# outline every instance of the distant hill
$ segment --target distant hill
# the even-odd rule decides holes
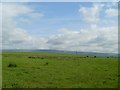
[[[56,50],[42,49],[28,49],[30,50],[26,49],[3,49],[2,52],[51,52],[60,53],[64,53],[77,54],[85,55],[96,56],[109,56],[118,57],[119,56],[120,58],[120,54],[110,53],[105,53],[91,52],[87,52],[73,51],[60,50]]]

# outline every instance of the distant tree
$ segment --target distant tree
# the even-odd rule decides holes
[[[93,57],[96,58],[96,56]]]
[[[85,56],[88,57],[90,56]]]

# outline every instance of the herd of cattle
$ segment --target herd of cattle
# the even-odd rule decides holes
[[[38,59],[36,58],[43,59],[55,59],[53,58],[60,59],[66,59],[71,58],[75,59],[84,58],[99,58],[99,56],[61,56],[57,55],[59,56],[55,55],[57,56],[45,55],[40,55],[36,56],[30,55],[32,56],[26,55],[21,55],[7,54],[8,55],[4,54],[1,56],[6,57],[12,56],[10,57],[15,56],[21,58],[19,57],[23,57],[33,59]],[[114,58],[116,57],[110,56],[105,57],[108,58]]]
[[[47,58],[51,59],[55,58],[60,59],[62,59],[65,58],[63,59],[68,58],[96,58],[98,56],[90,56],[92,57],[86,56],[28,56],[28,58],[38,58],[43,59]]]
[[[64,57],[64,59],[68,58],[72,58],[76,59],[81,58],[97,58],[97,56],[28,56],[28,58],[32,58],[33,59],[38,58],[43,59],[47,58],[45,59],[52,59],[56,58],[59,59],[63,59]],[[110,57],[105,57],[108,58],[116,58],[112,56]]]

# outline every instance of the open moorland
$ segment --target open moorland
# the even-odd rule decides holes
[[[2,84],[3,88],[117,88],[118,86],[118,77],[120,77],[120,75],[118,75],[118,58],[114,57],[105,57],[91,56],[75,54],[60,54],[56,53],[40,52],[3,52],[2,55],[2,69],[3,77]]]

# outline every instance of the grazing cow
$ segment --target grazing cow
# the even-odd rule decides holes
[[[30,56],[27,58],[37,58],[37,56]]]
[[[44,59],[44,57],[41,57],[41,59]]]
[[[43,65],[48,65],[48,62],[47,62]]]
[[[30,55],[28,58],[32,58]]]

